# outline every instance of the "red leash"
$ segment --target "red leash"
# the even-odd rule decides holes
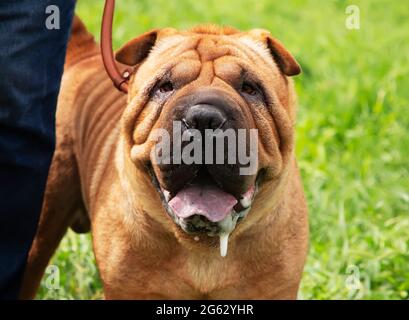
[[[121,74],[116,63],[113,55],[112,42],[112,25],[115,6],[115,0],[106,0],[104,10],[102,21],[101,36],[101,49],[102,59],[107,73],[113,82],[116,88],[124,93],[128,93],[128,83],[130,74],[130,70],[126,70]]]

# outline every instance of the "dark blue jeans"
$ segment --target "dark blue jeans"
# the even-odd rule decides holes
[[[55,107],[62,73],[67,42],[75,4],[75,0],[0,0],[0,299],[17,299],[28,253],[37,227],[48,172],[55,145]],[[59,7],[60,29],[47,29],[46,20],[54,11],[46,13],[46,8],[51,5]],[[48,21],[57,27],[56,20],[50,18]]]

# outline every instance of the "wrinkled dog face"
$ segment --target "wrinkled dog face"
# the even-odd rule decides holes
[[[243,33],[232,29],[221,29],[214,27],[200,27],[189,31],[179,32],[173,29],[153,30],[126,44],[117,54],[116,59],[124,64],[135,66],[135,71],[130,83],[129,104],[124,116],[124,132],[127,137],[127,151],[133,163],[145,166],[152,177],[152,183],[160,196],[166,211],[185,233],[203,233],[211,236],[220,235],[222,255],[226,252],[228,235],[248,213],[258,189],[262,187],[264,181],[277,178],[287,163],[293,148],[294,103],[291,83],[287,77],[301,72],[298,64],[283,46],[263,30],[258,29]],[[208,141],[216,141],[217,137],[221,138],[222,151]],[[247,162],[240,159],[240,151],[246,155],[254,155]],[[165,138],[158,139],[158,133],[169,133]],[[185,150],[192,141],[196,141],[195,147]],[[157,148],[159,142],[163,142],[162,148]],[[232,133],[230,139],[225,136]],[[242,170],[251,166],[251,170]]]

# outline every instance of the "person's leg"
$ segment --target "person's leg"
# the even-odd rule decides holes
[[[75,4],[75,0],[20,0],[18,1],[0,1],[0,209],[0,299],[14,299],[18,297],[18,293],[27,257],[36,229],[40,213],[45,185],[55,143],[55,108],[63,67],[66,48]],[[47,30],[46,19],[50,14],[45,11],[49,5],[56,5],[60,12],[60,29]]]

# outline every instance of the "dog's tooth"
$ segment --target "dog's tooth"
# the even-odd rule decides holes
[[[221,234],[220,235],[220,253],[221,257],[225,257],[227,254],[228,247],[228,243],[229,233],[223,233]]]
[[[250,197],[246,197],[242,199],[241,198],[240,203],[243,208],[247,208],[250,207],[251,203],[251,199]]]
[[[164,189],[163,188],[162,192],[164,196],[166,201],[169,202],[170,198],[170,192]]]
[[[257,186],[253,187],[251,187],[248,191],[241,195],[240,201],[239,201],[241,206],[245,209],[250,207],[257,188]]]

